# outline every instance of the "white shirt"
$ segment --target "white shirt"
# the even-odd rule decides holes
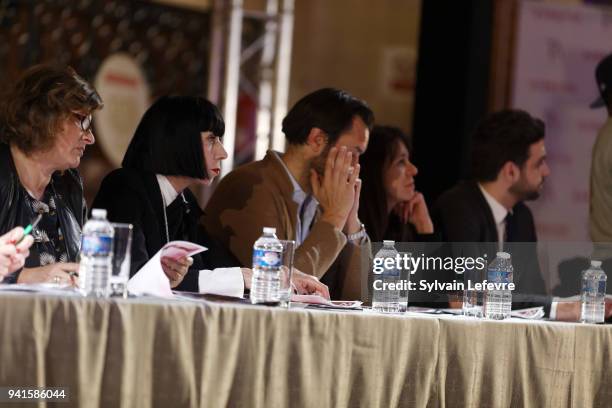
[[[503,250],[504,239],[506,227],[506,217],[509,211],[492,196],[486,191],[480,183],[478,185],[490,208],[491,209],[496,226],[498,238],[498,250],[501,251]]]
[[[242,297],[244,293],[244,279],[240,267],[232,267],[230,268],[217,268],[213,270],[208,270],[204,269],[199,271],[198,282],[198,288],[200,293],[204,293],[237,297]],[[156,175],[161,192],[164,204],[168,206],[176,199],[179,194],[174,188],[168,179],[163,175]]]
[[[213,270],[208,270],[204,269],[199,271],[198,281],[199,291],[201,293],[213,294],[226,296],[241,297],[244,295],[244,280],[241,269],[240,267],[232,267],[228,268],[217,268]]]
[[[161,192],[163,201],[166,206],[167,207],[172,203],[179,194],[174,188],[166,176],[157,174],[156,176]]]

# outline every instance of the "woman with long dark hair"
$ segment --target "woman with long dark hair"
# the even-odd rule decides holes
[[[359,213],[359,218],[364,224],[372,241],[393,240],[397,242],[418,241],[420,236],[434,234],[433,225],[423,195],[415,189],[414,177],[419,170],[410,162],[410,142],[407,136],[398,128],[386,126],[375,126],[370,135],[370,142],[368,148],[360,158],[362,186]]]

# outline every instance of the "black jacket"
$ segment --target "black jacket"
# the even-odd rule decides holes
[[[436,225],[436,229],[442,236],[443,240],[453,242],[483,242],[497,243],[498,239],[497,230],[491,209],[477,183],[472,181],[463,181],[440,196],[433,209],[432,216]],[[511,242],[536,242],[537,238],[532,214],[530,210],[524,203],[520,202],[512,208],[513,218],[509,226],[508,235],[512,237]]]
[[[80,249],[82,226],[86,219],[86,206],[84,202],[82,181],[76,168],[54,173],[51,179],[51,183],[60,224],[65,241],[69,262],[76,262]],[[26,192],[19,180],[8,144],[0,143],[0,235],[17,226],[26,226],[31,222],[34,216],[25,199]],[[34,244],[30,250],[30,255],[26,261],[25,267],[39,267],[39,255]],[[19,272],[6,276],[5,282],[15,282]]]
[[[125,168],[121,168],[113,171],[105,177],[93,203],[93,208],[103,208],[107,210],[108,219],[112,222],[130,223],[134,225],[131,258],[131,276],[135,273],[167,243],[161,191],[155,174]],[[199,220],[203,213],[194,195],[186,188],[184,195],[187,203],[184,203],[180,194],[167,208],[167,212],[170,240],[185,240],[205,246],[208,250],[195,256],[193,265],[177,289],[189,291],[198,291],[198,270],[238,266],[238,262],[227,250],[212,239],[200,225]]]
[[[436,230],[445,242],[452,243],[453,248],[459,248],[465,256],[470,249],[474,251],[471,256],[482,256],[485,252],[489,263],[493,260],[497,251],[498,234],[492,211],[477,183],[473,181],[463,181],[440,196],[433,209],[432,216]],[[512,217],[506,225],[508,239],[504,246],[504,250],[512,254],[514,270],[514,281],[517,286],[513,294],[513,307],[526,307],[538,305],[543,305],[547,311],[550,305],[550,298],[545,296],[545,287],[538,262],[537,249],[537,239],[533,217],[531,211],[524,203],[520,202],[512,208]],[[478,245],[463,246],[454,243],[482,243]]]

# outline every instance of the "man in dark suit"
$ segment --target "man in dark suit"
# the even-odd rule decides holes
[[[532,213],[523,201],[538,199],[545,179],[551,173],[546,161],[546,151],[544,143],[545,126],[542,121],[521,110],[505,110],[487,116],[476,128],[472,141],[471,164],[471,178],[458,184],[441,195],[435,204],[432,215],[436,229],[444,241],[452,243],[451,248],[460,248],[464,254],[471,251],[481,257],[486,252],[489,262],[495,258],[495,252],[502,250],[511,253],[514,269],[514,281],[516,288],[513,294],[513,308],[542,305],[552,318],[575,321],[579,315],[579,302],[551,302],[551,298],[545,295],[545,287],[538,263],[536,245],[537,238]],[[459,245],[455,243],[482,243]]]

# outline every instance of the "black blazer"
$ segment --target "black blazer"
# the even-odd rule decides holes
[[[498,239],[496,226],[491,209],[476,182],[470,181],[463,181],[441,195],[435,204],[432,215],[438,231],[445,241],[460,242],[492,242],[497,243]],[[521,202],[514,206],[512,220],[508,225],[509,242],[536,242],[537,238],[532,214],[530,210],[524,203]]]
[[[436,230],[441,236],[443,241],[450,243],[451,248],[459,248],[464,253],[471,250],[475,251],[471,256],[487,254],[488,263],[493,260],[497,251],[498,234],[492,211],[480,189],[477,183],[473,181],[463,181],[441,195],[434,206],[432,213],[432,217]],[[514,281],[517,286],[513,294],[513,306],[519,308],[543,304],[548,312],[551,300],[545,296],[545,287],[539,266],[537,254],[537,239],[533,217],[531,211],[524,203],[520,202],[513,207],[512,216],[507,223],[507,241],[504,245],[504,250],[512,254],[514,270]],[[482,243],[473,246],[455,245],[451,243],[469,243]]]
[[[166,232],[161,191],[155,174],[137,171],[132,169],[121,168],[113,171],[106,176],[93,203],[93,208],[103,208],[107,210],[108,219],[113,222],[131,223],[134,227],[133,234],[131,268],[131,275],[135,274],[140,268],[166,244]],[[187,204],[184,203],[180,194],[168,207],[167,212],[179,215],[169,220],[170,240],[187,240],[205,246],[208,250],[195,256],[193,265],[177,289],[189,291],[198,291],[198,270],[239,266],[238,262],[226,249],[211,238],[198,221],[203,214],[194,195],[186,188],[184,194]]]

